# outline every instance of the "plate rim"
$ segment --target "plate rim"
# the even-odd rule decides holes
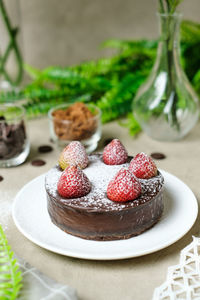
[[[161,250],[173,244],[182,238],[192,227],[196,221],[198,214],[198,202],[196,197],[192,190],[189,187],[189,186],[176,176],[166,171],[159,169],[159,170],[163,175],[165,180],[165,176],[169,176],[175,179],[186,188],[191,195],[193,199],[193,203],[194,207],[193,214],[194,214],[193,219],[190,220],[190,224],[188,225],[187,229],[177,236],[176,234],[170,241],[166,240],[166,242],[161,244],[160,247],[156,244],[156,245],[147,250],[142,251],[140,250],[134,253],[130,253],[127,250],[127,254],[113,254],[112,256],[100,253],[94,253],[91,257],[91,254],[82,253],[78,252],[78,253],[71,250],[66,251],[66,249],[60,250],[56,247],[37,240],[37,239],[29,234],[19,223],[15,213],[15,208],[18,204],[19,199],[21,194],[23,194],[23,190],[29,185],[38,180],[43,180],[47,172],[44,173],[27,182],[18,192],[15,197],[12,207],[12,217],[16,227],[27,239],[35,244],[40,247],[52,252],[65,256],[76,258],[92,260],[119,260],[131,258],[138,257],[150,254]],[[122,241],[122,240],[116,241],[99,241],[99,243],[111,243],[109,242],[115,243]],[[90,243],[98,241],[83,240]],[[129,241],[135,237],[133,237],[127,240],[123,240],[124,242]],[[81,239],[78,237],[72,236],[76,239]],[[71,235],[64,232],[66,234],[70,237]],[[52,223],[53,227],[55,225]]]

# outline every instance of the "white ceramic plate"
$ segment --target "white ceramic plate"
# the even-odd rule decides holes
[[[44,248],[59,254],[85,259],[108,260],[123,259],[145,255],[162,249],[174,243],[190,230],[196,219],[198,212],[197,200],[189,187],[176,177],[162,170],[161,171],[165,179],[165,185],[164,200],[165,206],[163,215],[160,221],[152,228],[138,236],[126,240],[110,241],[92,241],[86,240],[67,234],[54,225],[51,221],[47,211],[46,196],[44,185],[45,173],[31,181],[23,187],[17,195],[14,202],[12,213],[14,221],[17,227],[22,234],[34,243]]]

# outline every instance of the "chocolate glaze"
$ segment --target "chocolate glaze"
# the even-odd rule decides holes
[[[49,214],[53,223],[61,229],[68,233],[85,239],[100,240],[109,240],[126,239],[139,234],[151,227],[160,219],[163,211],[163,177],[159,171],[155,178],[145,180],[141,178],[142,192],[140,197],[134,200],[123,203],[113,202],[106,197],[106,192],[107,184],[121,167],[127,167],[132,157],[129,157],[128,163],[118,166],[109,166],[104,164],[99,154],[89,156],[90,164],[84,171],[92,183],[92,189],[90,193],[84,197],[73,199],[63,199],[57,192],[57,182],[62,172],[58,166],[55,167],[48,172],[45,181],[45,186],[47,194],[47,205]]]

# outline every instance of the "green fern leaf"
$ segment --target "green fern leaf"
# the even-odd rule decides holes
[[[35,79],[39,77],[41,73],[40,70],[37,69],[32,67],[33,66],[27,65],[29,64],[24,64],[24,69],[29,75],[32,79]]]
[[[134,117],[132,113],[128,113],[127,116],[126,121],[121,121],[120,119],[119,123],[120,125],[129,129],[129,134],[132,136],[134,136],[141,132],[142,129],[141,128],[139,124],[135,118]]]
[[[12,300],[16,299],[22,286],[22,282],[21,284],[22,278],[21,273],[17,264],[17,260],[13,258],[13,253],[11,250],[10,246],[9,246],[5,235],[1,226],[0,227],[0,257],[1,255],[0,264],[0,299],[7,300]]]

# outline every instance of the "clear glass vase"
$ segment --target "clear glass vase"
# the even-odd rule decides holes
[[[167,14],[158,14],[160,21],[160,38],[157,53],[156,61],[151,73],[146,82],[142,85],[133,101],[133,114],[141,126],[145,133],[154,139],[165,141],[175,141],[185,136],[194,126],[198,120],[199,112],[199,100],[187,78],[182,68],[180,61],[180,43],[179,39],[180,35],[180,26],[181,14],[175,14],[171,15]]]
[[[0,92],[5,91],[9,91],[17,88],[21,84],[23,77],[23,72],[22,49],[22,34],[20,26],[21,24],[19,0],[0,0],[0,34],[1,38],[0,49]]]

